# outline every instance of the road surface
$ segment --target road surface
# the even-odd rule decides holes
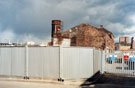
[[[119,76],[121,75],[111,74],[107,74],[100,76],[99,79],[96,80],[92,80],[94,82],[90,82],[91,80],[92,79],[89,79],[85,82],[82,84],[82,88],[135,88],[135,77]]]

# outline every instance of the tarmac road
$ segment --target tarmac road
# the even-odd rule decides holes
[[[88,80],[80,87],[85,88],[135,88],[135,77],[126,77],[118,75],[110,74],[106,74],[101,76],[100,75],[99,79],[96,80],[92,82],[89,82],[92,80]],[[90,86],[91,85],[93,86]]]

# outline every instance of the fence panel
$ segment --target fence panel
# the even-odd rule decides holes
[[[25,48],[15,47],[1,47],[0,50],[0,75],[7,76],[24,76],[24,71],[25,57]]]
[[[11,60],[12,58],[11,63],[11,75],[14,76],[25,76],[25,47],[12,47],[11,50]]]
[[[28,56],[29,60],[28,69],[28,73],[29,77],[33,77],[46,78],[59,78],[59,47],[30,47],[28,50]]]
[[[86,48],[80,48],[80,78],[88,78],[92,76],[93,74],[93,68],[94,70],[93,66],[94,62],[93,64],[93,56],[94,58],[93,53],[93,49],[89,48],[88,49]]]
[[[31,77],[42,77],[43,75],[43,58],[45,58],[41,55],[45,52],[41,52],[43,48],[37,47],[29,47],[28,50],[28,59],[29,57],[28,62],[28,76]]]
[[[88,78],[92,76],[93,74],[93,49],[89,48],[79,48],[74,47],[70,48],[63,48],[63,78],[66,79],[75,79],[84,78]]]
[[[44,49],[44,53],[46,53],[44,55],[45,57],[43,61],[44,64],[43,69],[44,73],[43,71],[44,75],[42,76],[45,78],[56,78],[54,79],[59,78],[60,63],[60,54],[59,56],[60,52],[59,54],[60,50],[59,47],[46,47],[48,48]]]
[[[100,63],[101,59],[100,61],[101,57],[101,51],[96,49],[94,49],[94,74],[99,71],[100,71],[100,66],[101,68],[100,64],[101,65]]]
[[[2,47],[4,48],[0,48],[0,75],[6,76],[11,75],[11,48],[6,47],[8,48],[6,48]]]

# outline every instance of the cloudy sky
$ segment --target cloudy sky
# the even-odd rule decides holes
[[[113,32],[115,36],[115,40],[118,41],[118,37],[121,36],[135,36],[135,0],[0,0],[0,42],[6,42],[10,40],[14,42],[23,42],[28,41],[43,42],[50,41],[51,29],[51,20],[55,19],[59,19],[63,21],[64,23],[63,22],[64,29],[67,29],[71,27],[79,24],[83,22],[86,22],[98,28],[100,24],[104,25],[104,27]]]

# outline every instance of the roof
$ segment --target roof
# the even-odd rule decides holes
[[[83,31],[87,29],[92,29],[96,31],[102,32],[102,35],[106,34],[105,33],[113,35],[113,37],[114,37],[113,33],[104,28],[97,28],[87,23],[82,23],[69,29],[64,31],[65,32],[62,32],[63,35],[67,35],[67,34],[79,31]]]

